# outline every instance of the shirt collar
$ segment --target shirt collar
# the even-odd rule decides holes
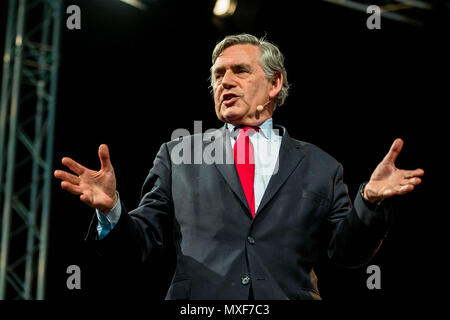
[[[261,123],[258,127],[260,128],[259,132],[261,133],[263,137],[269,140],[272,138],[273,130],[273,120],[274,119],[270,118]],[[227,128],[229,131],[232,137],[236,139],[235,133],[236,134],[235,130],[236,126],[230,123],[226,123]]]

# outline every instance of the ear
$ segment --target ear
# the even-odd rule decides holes
[[[270,83],[271,88],[269,92],[269,98],[272,99],[276,97],[277,95],[281,90],[283,83],[284,79],[282,73],[280,72],[276,72],[273,77]]]

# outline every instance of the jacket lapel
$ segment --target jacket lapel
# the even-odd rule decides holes
[[[298,165],[301,161],[305,155],[300,146],[296,145],[293,140],[289,135],[286,129],[282,126],[274,125],[274,129],[275,128],[281,129],[283,133],[283,137],[278,158],[277,166],[278,170],[276,174],[272,175],[256,213],[255,220],[258,215],[274,196],[278,191],[286,180]]]
[[[222,175],[225,180],[233,192],[239,199],[247,209],[249,217],[251,218],[251,214],[250,209],[247,202],[234,162],[233,150],[231,144],[229,131],[227,129],[225,124],[221,129],[218,130],[220,134],[213,134],[214,138],[207,137],[204,141],[204,147],[210,143],[216,143],[216,146],[222,148],[222,157],[218,158],[224,161],[212,161]],[[210,155],[205,154],[206,158]]]

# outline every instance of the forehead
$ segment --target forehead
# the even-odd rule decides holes
[[[230,65],[237,64],[245,64],[252,65],[259,64],[259,59],[261,55],[260,49],[257,46],[249,44],[241,44],[237,45],[234,45],[227,48],[219,55],[215,62],[214,67],[226,67]]]

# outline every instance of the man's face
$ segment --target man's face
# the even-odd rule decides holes
[[[217,116],[222,121],[234,124],[258,125],[272,116],[273,102],[270,102],[265,108],[263,112],[258,112],[255,108],[259,105],[263,105],[278,93],[272,82],[267,79],[259,61],[261,53],[259,48],[253,45],[247,44],[236,45],[226,48],[217,58],[213,67],[214,87],[213,86],[214,94],[215,108]]]

